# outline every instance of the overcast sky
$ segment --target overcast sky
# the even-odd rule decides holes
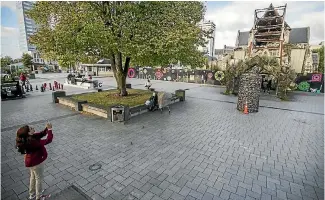
[[[235,46],[236,37],[238,30],[245,31],[251,29],[253,25],[254,13],[254,9],[264,8],[269,6],[271,2],[265,1],[244,2],[240,1],[233,2],[229,1],[221,1],[217,2],[213,1],[206,2],[207,8],[205,18],[212,21],[216,24],[216,39],[215,48],[221,48],[225,45],[231,46]],[[324,2],[322,1],[315,2],[311,1],[304,1],[295,2],[291,1],[287,3],[287,9],[286,20],[290,27],[294,28],[301,27],[310,27],[310,35],[311,33],[310,42],[312,44],[317,44],[324,40]],[[18,22],[16,12],[15,1],[10,2],[2,1],[1,4],[1,56],[9,55],[14,58],[21,57],[22,54],[19,49],[18,38]],[[274,1],[272,5],[277,6],[283,5],[287,2],[278,1]]]

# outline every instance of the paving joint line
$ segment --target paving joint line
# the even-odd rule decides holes
[[[53,121],[58,119],[62,119],[78,115],[81,113],[71,113],[73,114],[61,115],[63,116],[54,117],[43,120],[35,121],[19,125],[15,125],[15,126],[8,127],[1,129],[1,132],[7,131],[11,130],[16,129],[23,126],[27,124],[30,125],[35,125],[41,123],[43,123],[49,121]]]
[[[307,111],[295,110],[294,109],[282,108],[270,106],[264,106],[260,105],[259,107],[273,109],[278,110],[289,111],[303,113],[319,115],[324,115],[324,113],[320,113]],[[186,98],[190,98],[206,100],[211,101],[223,102],[226,103],[237,104],[236,102],[230,101],[221,100],[211,99],[196,97],[190,96],[186,96]]]

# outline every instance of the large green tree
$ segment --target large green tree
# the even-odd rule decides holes
[[[24,66],[25,67],[29,67],[32,71],[33,60],[32,62],[33,58],[31,55],[27,53],[23,53],[22,58],[22,62]]]
[[[56,58],[68,55],[72,56],[74,61],[79,62],[86,57],[107,58],[111,59],[111,64],[121,96],[127,95],[126,86],[126,81],[127,73],[131,60],[133,65],[165,65],[179,61],[186,65],[197,67],[204,65],[204,59],[201,53],[197,49],[197,45],[204,45],[204,41],[203,37],[208,35],[209,33],[200,30],[197,24],[202,18],[204,11],[204,5],[200,2],[178,2],[154,1],[120,2],[116,1],[66,2],[52,2],[38,1],[28,14],[38,25],[38,32],[31,38],[31,42],[36,45],[39,51],[43,54],[50,55]]]

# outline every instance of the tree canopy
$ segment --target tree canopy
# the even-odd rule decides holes
[[[203,19],[204,9],[203,3],[199,2],[192,2],[140,1],[135,2],[101,1],[70,2],[68,1],[62,2],[54,1],[50,2],[42,1],[38,1],[28,14],[39,26],[38,30],[35,35],[31,37],[31,42],[34,44],[44,57],[49,58],[69,57],[70,61],[78,62],[87,57],[98,58],[106,58],[111,59],[113,71],[117,79],[118,89],[125,89],[125,79],[131,61],[133,65],[165,65],[179,61],[186,65],[196,66],[195,67],[204,65],[204,60],[203,56],[197,49],[197,45],[204,45],[204,41],[203,37],[209,34],[201,30],[196,24]]]
[[[319,57],[319,63],[318,70],[316,71],[323,73],[324,73],[324,44],[320,49],[314,50],[313,53],[318,53]]]
[[[33,57],[27,53],[24,53],[22,56],[22,62],[24,66],[24,67],[28,67],[31,68],[33,64],[33,60],[32,62]]]
[[[13,59],[9,56],[4,56],[6,57],[1,57],[1,66],[4,67],[5,67],[13,63]]]

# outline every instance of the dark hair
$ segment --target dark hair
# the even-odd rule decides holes
[[[27,142],[29,139],[28,134],[30,130],[29,126],[27,125],[26,125],[22,127],[17,130],[16,139],[16,147],[21,154],[26,154],[26,146]]]

